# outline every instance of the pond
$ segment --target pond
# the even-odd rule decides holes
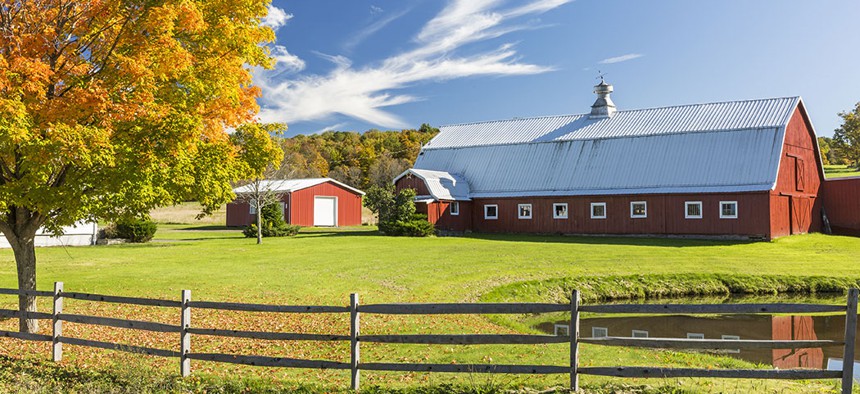
[[[796,315],[723,315],[719,316],[671,315],[645,316],[613,315],[609,317],[585,317],[580,320],[581,337],[599,337],[603,336],[716,339],[785,340],[843,340],[846,315],[826,315],[822,316]],[[838,346],[822,348],[787,349],[736,349],[708,351],[782,369],[799,368],[809,368],[822,369],[827,368],[829,362],[832,369],[836,362],[841,366],[843,347]],[[825,297],[789,297],[781,296],[777,299],[738,297],[725,298],[721,303],[758,303],[762,302],[843,304],[846,299],[841,295]],[[542,331],[558,335],[567,335],[568,320],[542,322],[537,326]],[[648,300],[646,303],[703,303],[700,299],[670,300]],[[855,345],[855,354],[860,354],[860,346]]]

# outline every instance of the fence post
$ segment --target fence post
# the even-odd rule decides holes
[[[359,390],[360,377],[358,365],[360,358],[358,337],[360,328],[359,323],[359,314],[358,310],[359,300],[358,294],[352,293],[350,296],[350,326],[351,360],[351,389],[357,391]]]
[[[62,343],[59,339],[62,334],[62,320],[59,319],[59,314],[62,314],[63,304],[63,298],[62,294],[63,290],[63,282],[55,282],[54,285],[53,304],[52,323],[53,330],[52,331],[52,362],[60,362],[62,359]]]
[[[857,325],[858,293],[858,289],[849,289],[848,294],[845,329],[845,334],[844,338],[845,344],[843,355],[842,388],[842,394],[849,394],[852,392],[853,384],[854,360],[855,355],[854,353]]]
[[[181,327],[180,350],[180,372],[182,377],[186,377],[190,375],[191,371],[191,364],[187,354],[190,353],[190,333],[188,332],[191,322],[191,307],[190,309],[191,294],[191,290],[182,290],[181,295]]]
[[[571,297],[571,317],[568,332],[569,330],[570,342],[570,387],[571,391],[575,392],[579,390],[578,370],[578,344],[580,332],[580,321],[579,314],[580,294],[578,290],[573,290]]]

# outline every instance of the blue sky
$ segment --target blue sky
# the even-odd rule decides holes
[[[289,123],[289,135],[314,133],[330,129],[349,131],[416,128],[422,123],[438,125],[519,117],[587,113],[595,97],[592,90],[599,69],[616,89],[612,97],[620,110],[694,103],[802,95],[818,134],[829,136],[840,123],[838,112],[851,109],[860,99],[860,54],[855,45],[860,36],[860,3],[855,0],[804,1],[726,0],[719,1],[511,0],[358,0],[296,1],[274,0],[265,22],[276,30],[277,42],[270,44],[277,61],[276,70],[256,71],[255,82],[263,89],[261,120]]]

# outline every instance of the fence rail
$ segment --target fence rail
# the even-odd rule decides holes
[[[191,301],[191,291],[182,290],[180,300],[170,300],[117,296],[63,291],[63,282],[55,282],[54,291],[25,291],[26,295],[53,298],[53,313],[0,309],[0,317],[9,318],[23,317],[52,320],[52,335],[0,331],[0,337],[52,342],[52,361],[62,361],[63,344],[115,350],[180,359],[180,374],[187,377],[191,372],[191,360],[273,367],[344,370],[351,370],[351,388],[359,390],[361,370],[370,371],[529,374],[569,374],[571,389],[578,390],[580,375],[593,375],[638,378],[660,377],[665,378],[688,377],[773,379],[842,379],[842,393],[850,393],[852,388],[854,350],[857,319],[858,289],[850,289],[846,305],[788,304],[750,304],[580,305],[580,292],[573,290],[570,304],[524,303],[449,303],[360,305],[358,295],[351,294],[349,306],[316,306],[252,304],[229,302]],[[844,312],[846,316],[844,340],[724,340],[669,338],[640,338],[620,337],[580,338],[580,316],[582,312],[610,314],[755,314]],[[796,369],[773,370],[717,369],[613,366],[579,367],[579,344],[667,349],[794,349],[844,346],[843,371]],[[571,312],[568,336],[511,334],[415,334],[361,335],[360,315],[364,313],[398,315],[475,314],[529,314],[551,312]],[[565,365],[435,364],[361,362],[360,347],[360,343],[470,345],[493,344],[549,344],[568,343],[570,347],[570,364]],[[274,332],[192,327],[191,314],[192,308],[232,311],[312,314],[319,313],[348,313],[350,318],[350,335]],[[341,341],[350,343],[350,361],[346,362],[251,355],[211,353],[195,353],[191,351],[191,335],[198,335],[284,341]],[[63,336],[63,322],[179,334],[178,350],[159,349]],[[64,298],[88,301],[174,308],[180,309],[180,325],[105,317],[63,313]],[[18,289],[0,289],[0,294],[19,295]]]

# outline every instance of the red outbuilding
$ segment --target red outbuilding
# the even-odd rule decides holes
[[[364,192],[330,178],[315,178],[307,179],[265,180],[260,189],[269,191],[278,195],[285,221],[291,224],[303,226],[321,226],[326,227],[355,226],[361,224],[362,199]],[[234,193],[238,196],[235,201],[227,204],[226,215],[226,226],[246,226],[254,222],[255,209],[247,202],[242,200],[241,196],[252,191],[252,187],[248,185],[234,189]]]
[[[610,98],[612,86],[602,82],[594,88],[598,97],[590,113],[459,124],[441,127],[438,135],[423,147],[414,166],[394,179],[396,187],[417,189],[417,206],[439,230],[484,232],[696,236],[767,239],[822,230],[821,184],[824,178],[816,138],[802,99],[794,97],[724,102],[618,111]]]

